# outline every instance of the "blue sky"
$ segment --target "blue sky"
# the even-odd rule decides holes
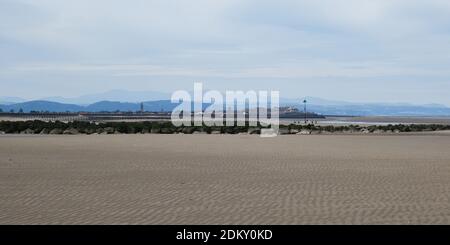
[[[360,102],[409,102],[418,104],[433,103],[450,104],[450,0],[298,0],[293,1],[237,0],[177,0],[143,1],[85,0],[70,1],[54,0],[0,0],[0,96],[15,96],[33,99],[51,96],[75,97],[79,95],[116,89],[137,90],[151,90],[169,92],[180,89],[192,90],[194,81],[202,81],[206,88],[223,90],[230,89],[279,89],[282,97],[316,96],[330,99]]]

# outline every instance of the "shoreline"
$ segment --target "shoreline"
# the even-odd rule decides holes
[[[0,137],[9,137],[7,136],[16,137],[66,137],[80,136],[93,137],[95,136],[110,137],[118,136],[117,137],[129,135],[130,136],[144,136],[148,135],[179,136],[189,135],[196,136],[229,136],[233,137],[242,136],[261,137],[259,134],[240,133],[236,134],[221,133],[219,134],[211,134],[205,133],[193,134],[175,133],[171,134],[153,133],[138,133],[134,134],[124,133],[102,134],[95,133],[91,134],[86,134],[82,133],[76,134],[22,134],[18,133],[8,134],[1,134],[0,132]],[[359,132],[349,133],[341,133],[337,132],[333,133],[328,132],[326,133],[296,134],[280,134],[275,137],[290,137],[321,136],[450,136],[450,130],[444,130],[442,131],[420,132],[411,132],[389,133],[363,133]]]

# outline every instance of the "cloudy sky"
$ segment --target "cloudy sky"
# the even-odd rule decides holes
[[[0,0],[0,96],[16,96],[31,99],[53,96],[71,97],[114,89],[168,91],[180,89],[193,89],[193,81],[203,81],[206,88],[223,90],[230,89],[269,89],[280,90],[281,96],[294,98],[308,96],[359,102],[387,102],[438,103],[450,105],[450,0],[275,0],[270,1],[260,0],[121,0]]]

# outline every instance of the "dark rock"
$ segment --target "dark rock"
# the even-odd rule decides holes
[[[279,128],[278,133],[280,135],[285,135],[290,134],[290,132],[288,128]]]
[[[41,130],[40,134],[49,134],[50,131],[46,128],[45,128]]]
[[[191,127],[185,127],[184,129],[183,127],[182,133],[187,134],[192,134],[195,130],[195,128]]]
[[[63,134],[68,135],[75,135],[79,134],[79,131],[78,130],[73,128],[68,128],[70,129],[66,129],[63,133]]]
[[[159,134],[161,131],[161,129],[159,128],[153,128],[149,131],[153,134]]]
[[[56,129],[52,129],[49,134],[62,134],[63,132],[63,130],[59,128],[54,128]]]
[[[106,132],[108,134],[113,134],[115,131],[116,130],[112,127],[106,127],[105,129],[104,127],[104,132]]]
[[[163,134],[172,134],[173,132],[174,131],[170,128],[163,128],[159,131]]]
[[[249,128],[247,132],[249,133],[247,134],[260,134],[260,131],[262,131],[258,128]]]
[[[36,132],[33,130],[28,128],[26,129],[19,134],[33,134]]]

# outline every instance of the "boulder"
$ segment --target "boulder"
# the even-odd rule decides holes
[[[161,130],[160,128],[152,128],[150,131],[150,133],[154,134],[158,134],[162,131]]]
[[[56,129],[52,129],[49,134],[62,134],[63,132],[63,130],[59,128],[54,128]]]
[[[249,133],[247,134],[260,134],[260,130],[261,132],[260,128],[249,128],[247,132]]]
[[[370,133],[369,129],[366,128],[362,128],[360,132],[366,134]]]
[[[236,128],[232,127],[225,127],[224,130],[225,133],[228,134],[237,134],[238,132],[238,130]]]
[[[287,128],[279,128],[278,133],[280,135],[285,135],[290,134],[290,130]]]
[[[296,134],[300,132],[298,129],[290,129],[289,132],[291,134]]]
[[[185,127],[184,129],[183,127],[182,133],[187,134],[192,134],[193,133],[195,129],[192,127]]]
[[[173,132],[174,131],[170,128],[161,128],[160,132],[163,134],[172,134]]]
[[[26,129],[19,133],[22,134],[33,134],[36,132],[33,130],[28,128]]]
[[[41,135],[45,134],[49,134],[50,132],[47,128],[43,128],[45,129],[42,129],[40,133]]]
[[[212,132],[211,130],[211,134],[221,134],[221,131],[217,130],[213,130]]]
[[[104,132],[106,132],[108,134],[113,134],[115,131],[116,130],[112,127],[106,127],[105,129],[104,127]]]
[[[63,133],[63,134],[68,135],[75,135],[79,134],[79,131],[77,129],[73,128],[68,128],[70,129],[66,129]]]
[[[4,135],[6,133],[4,131],[0,131],[0,135]]]
[[[95,134],[96,132],[97,131],[93,128],[87,128],[85,131],[86,134]]]
[[[310,135],[311,133],[311,131],[309,130],[303,129],[298,133],[296,134],[301,135]]]

